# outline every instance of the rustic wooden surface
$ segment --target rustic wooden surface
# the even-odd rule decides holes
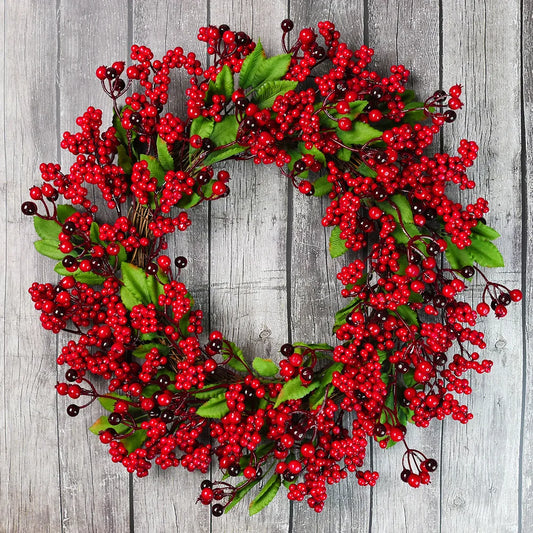
[[[0,233],[5,243],[0,258],[2,282],[0,314],[4,331],[0,341],[0,532],[7,532],[288,532],[531,532],[533,520],[533,361],[527,357],[531,347],[531,250],[533,219],[530,200],[533,134],[533,1],[386,0],[251,0],[95,0],[6,0],[0,3],[0,23],[3,33],[1,101],[4,141],[0,156],[0,188],[3,200]],[[375,489],[361,489],[350,478],[332,489],[324,512],[318,516],[303,504],[293,505],[281,497],[259,515],[249,518],[244,503],[223,519],[211,519],[205,507],[193,504],[202,476],[156,472],[139,481],[109,461],[106,450],[86,429],[95,413],[85,409],[76,420],[65,416],[65,400],[56,398],[53,387],[58,375],[53,359],[64,337],[57,338],[41,329],[26,290],[33,280],[51,280],[51,262],[32,251],[33,227],[18,209],[31,185],[37,182],[39,162],[59,161],[68,166],[70,159],[57,148],[61,131],[74,128],[75,117],[89,105],[107,105],[93,73],[98,65],[125,58],[132,42],[150,45],[157,55],[178,44],[205,57],[205,47],[195,39],[199,25],[227,23],[261,39],[269,53],[279,53],[279,22],[289,15],[299,28],[326,19],[334,20],[351,46],[365,42],[376,49],[376,63],[381,70],[398,61],[413,70],[412,86],[422,94],[459,82],[464,85],[466,108],[440,139],[444,148],[452,151],[462,137],[478,140],[481,155],[472,173],[479,185],[473,194],[487,197],[493,206],[489,223],[503,235],[498,244],[506,259],[506,267],[491,272],[492,280],[524,289],[525,303],[511,308],[510,317],[502,321],[492,318],[485,320],[488,356],[495,361],[492,374],[473,378],[474,394],[466,401],[476,416],[466,427],[449,420],[425,430],[410,429],[411,442],[439,460],[439,471],[431,485],[413,491],[398,479],[401,450],[372,449],[369,460],[382,476]],[[195,211],[193,228],[172,247],[190,259],[186,278],[201,307],[210,311],[211,321],[253,356],[276,356],[278,347],[288,339],[328,340],[331,316],[340,304],[334,275],[339,263],[326,255],[327,232],[320,225],[321,202],[296,195],[275,170],[234,163],[230,197]],[[172,93],[176,97],[185,86],[182,81]]]

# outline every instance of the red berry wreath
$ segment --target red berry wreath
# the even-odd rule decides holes
[[[284,55],[267,58],[260,43],[225,26],[201,28],[198,38],[207,44],[213,65],[205,69],[195,55],[176,48],[157,61],[145,46],[133,46],[129,68],[121,61],[95,71],[114,107],[113,125],[102,131],[102,111],[90,107],[77,121],[80,132],[64,134],[60,146],[78,157],[67,174],[56,163],[41,164],[42,185],[33,187],[22,213],[34,216],[38,252],[56,260],[60,283],[34,283],[29,291],[46,330],[73,334],[56,361],[69,367],[57,393],[83,402],[66,407],[71,417],[97,399],[108,412],[90,428],[110,450],[111,458],[142,478],[155,463],[164,469],[175,466],[206,473],[216,458],[223,479],[202,482],[199,501],[211,505],[215,517],[230,509],[263,479],[264,484],[249,507],[251,515],[263,509],[284,484],[289,500],[305,500],[317,513],[323,509],[327,487],[354,473],[360,485],[374,485],[379,475],[364,468],[365,453],[371,438],[384,448],[401,441],[405,446],[401,479],[414,487],[428,483],[438,463],[406,445],[407,423],[422,427],[448,416],[465,424],[472,416],[455,396],[472,392],[465,371],[488,372],[493,362],[479,359],[485,345],[483,333],[474,329],[479,315],[505,316],[509,303],[521,300],[521,292],[488,281],[478,268],[503,266],[502,257],[492,242],[499,234],[486,224],[487,201],[482,198],[464,207],[445,194],[450,181],[462,190],[475,187],[465,172],[478,155],[475,142],[461,140],[457,155],[424,153],[444,124],[453,122],[461,105],[461,85],[435,92],[422,103],[405,86],[410,72],[403,65],[393,66],[386,78],[369,69],[373,49],[349,50],[330,21],[302,30],[291,48],[286,42],[294,24],[288,19],[282,23]],[[188,229],[192,207],[229,195],[229,172],[214,167],[227,159],[252,159],[257,164],[275,164],[302,194],[330,198],[321,224],[332,227],[329,251],[334,258],[351,250],[351,262],[337,273],[347,305],[333,317],[334,345],[306,343],[283,344],[280,364],[258,358],[251,361],[218,330],[203,334],[202,315],[179,277],[187,258],[165,256],[169,234]],[[171,69],[184,68],[190,77],[185,118],[166,112]],[[475,309],[460,296],[475,273],[485,284],[482,300]],[[88,184],[99,190],[113,222],[97,222],[98,207],[90,200]]]

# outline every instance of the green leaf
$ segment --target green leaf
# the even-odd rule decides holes
[[[234,115],[228,115],[220,122],[216,123],[210,136],[210,139],[215,143],[217,147],[225,145],[233,142],[236,140],[239,123]]]
[[[57,217],[60,223],[63,224],[66,220],[69,217],[76,212],[76,210],[73,206],[69,205],[58,205],[57,208]]]
[[[122,303],[123,303],[127,310],[131,311],[135,305],[141,303],[137,297],[128,289],[126,287],[122,286],[120,290],[120,294]]]
[[[332,258],[338,257],[342,255],[348,251],[348,249],[345,245],[347,241],[340,238],[341,231],[339,226],[335,226],[332,231],[330,236],[329,243],[329,251]]]
[[[358,166],[357,170],[362,176],[374,178],[377,177],[377,172],[373,169],[369,167],[364,163],[362,163]]]
[[[276,375],[278,372],[278,366],[274,362],[269,359],[264,359],[257,357],[253,359],[252,365],[256,372],[261,376],[270,377]]]
[[[115,113],[113,113],[113,126],[115,129],[115,137],[119,140],[122,145],[127,146],[128,142],[126,131],[121,122],[121,117]]]
[[[46,220],[41,218],[37,216],[34,216],[34,227],[37,234],[44,240],[54,241],[59,243],[59,235],[63,227],[54,220]]]
[[[321,197],[326,195],[333,190],[333,183],[329,182],[326,175],[323,175],[313,182],[314,192],[314,196]]]
[[[40,240],[33,242],[36,249],[40,254],[53,259],[61,260],[67,255],[60,251],[58,247],[60,241],[54,240],[43,239],[45,240]]]
[[[346,148],[340,148],[336,153],[337,158],[341,160],[342,161],[349,161],[351,158],[352,152]]]
[[[205,102],[212,103],[212,96],[216,94],[225,96],[227,102],[231,101],[231,99],[234,89],[234,81],[232,72],[228,65],[224,65],[220,72],[217,75],[215,83],[211,80],[210,80]]]
[[[315,104],[315,108],[319,113],[320,124],[325,128],[337,128],[338,124],[338,119],[344,117],[349,118],[354,121],[369,103],[365,100],[358,100],[349,103],[350,111],[347,113],[339,113],[334,106],[328,106],[327,108],[328,114],[321,112],[323,106],[322,102]]]
[[[299,342],[296,342],[292,344],[296,347],[308,348],[315,351],[325,351],[332,352],[334,348],[330,345],[325,343],[312,343],[308,344]]]
[[[198,135],[202,138],[209,138],[213,130],[215,124],[213,120],[200,116],[192,121],[190,128],[190,136]]]
[[[267,82],[281,80],[285,75],[289,68],[292,56],[291,54],[283,54],[274,56],[263,61],[259,61],[259,64],[254,76],[252,85],[256,88]]]
[[[390,201],[385,201],[380,203],[379,206],[382,210],[388,214],[392,215],[398,224],[400,220],[397,209],[398,209],[400,213],[402,220],[404,224],[414,224],[413,214],[410,203],[406,197],[400,194],[396,194],[390,198]],[[397,208],[396,210],[392,204],[396,205]]]
[[[407,305],[403,305],[397,307],[396,311],[401,318],[409,325],[419,325],[418,317],[417,313]]]
[[[157,136],[157,140],[156,142],[158,157],[159,162],[164,170],[167,171],[174,170],[174,162],[172,156],[169,151],[167,144],[160,136]]]
[[[486,225],[479,221],[472,231],[478,236],[488,240],[494,240],[502,236],[498,232],[489,226]]]
[[[182,198],[177,204],[177,206],[181,209],[188,209],[198,204],[202,199],[198,194],[194,193],[190,196],[187,196]]]
[[[147,431],[142,429],[138,429],[130,436],[126,438],[121,441],[125,447],[129,454],[130,453],[141,447],[143,443],[147,440]]]
[[[413,102],[416,98],[416,92],[410,89],[406,89],[402,95],[401,94],[401,99],[405,105],[406,104]]]
[[[263,84],[257,91],[253,100],[258,106],[261,109],[270,108],[274,103],[276,98],[285,94],[289,91],[294,90],[299,82],[286,80],[279,80],[277,81],[270,81]]]
[[[357,305],[361,301],[359,298],[355,298],[346,306],[335,314],[335,320],[333,328],[334,333],[338,328],[346,323],[347,318],[353,311]]]
[[[405,105],[404,110],[406,113],[404,120],[407,123],[413,125],[417,123],[422,122],[428,118],[428,116],[423,109],[419,109],[424,107],[424,103],[420,102],[413,101]],[[429,108],[429,110],[433,112],[435,108]]]
[[[131,293],[136,299],[136,304],[147,304],[151,302],[151,296],[146,282],[147,276],[144,270],[137,266],[130,263],[123,263],[121,267],[124,285],[121,290],[125,289]]]
[[[227,404],[224,392],[208,400],[198,408],[196,415],[206,418],[215,418],[219,419],[226,415],[230,410]]]
[[[142,344],[135,349],[132,353],[133,356],[139,358],[145,358],[146,354],[154,348],[157,348],[160,353],[166,356],[170,351],[170,347],[159,343],[148,343],[146,344]]]
[[[241,489],[238,487],[244,485],[246,481],[241,483],[237,488],[237,492],[235,496],[231,501],[225,508],[225,513],[227,513],[244,498],[247,493],[260,482],[260,478],[246,485]]]
[[[263,487],[254,500],[250,503],[249,510],[249,515],[251,516],[259,512],[267,506],[273,500],[277,493],[281,485],[281,478],[279,474],[273,474]]]
[[[121,395],[114,393],[110,393],[106,395],[112,398],[106,397],[98,397],[99,402],[108,412],[113,412],[115,405],[118,400],[131,401],[127,396]]]
[[[474,261],[467,249],[460,249],[451,241],[450,237],[445,237],[445,241],[447,242],[447,248],[445,252],[446,258],[452,269],[461,269],[466,266],[472,266]]]
[[[335,372],[341,372],[344,367],[343,363],[338,362],[332,364],[324,373],[319,386],[315,392],[311,396],[309,401],[311,409],[316,409],[323,402],[326,389],[331,383]],[[335,391],[335,387],[331,386],[328,392],[328,398]]]
[[[228,341],[224,341],[230,346],[233,356],[228,362],[228,366],[240,372],[247,372],[247,369],[243,362],[244,358],[243,351],[236,345],[232,342]]]
[[[221,388],[213,388],[209,390],[190,391],[193,396],[198,399],[206,399],[213,398],[217,396],[220,396],[221,392]],[[215,385],[209,384],[209,388],[213,387]]]
[[[291,54],[286,54],[278,55],[267,59],[260,41],[258,41],[253,52],[247,56],[242,65],[239,78],[239,86],[245,89],[252,86],[256,91],[263,84],[272,81],[281,80],[287,72],[291,61]]]
[[[423,388],[424,386],[425,385],[418,382],[414,379],[414,369],[411,368],[408,372],[402,375],[402,378],[404,383],[406,387],[416,387]]]
[[[247,372],[247,369],[245,365],[239,360],[235,358],[231,358],[228,362],[228,366],[229,366],[235,370],[241,372]]]
[[[117,148],[118,156],[118,166],[120,166],[126,175],[130,175],[132,172],[133,162],[131,158],[128,153],[127,148],[123,144],[119,144]]]
[[[162,185],[165,180],[165,175],[166,173],[164,169],[158,159],[150,155],[142,154],[140,157],[141,161],[147,161],[148,165],[148,169],[150,173],[151,177],[157,178],[158,185]]]
[[[421,234],[419,228],[414,224],[408,223],[404,223],[405,231],[402,228],[398,223],[396,229],[392,233],[393,236],[399,244],[407,244],[411,238]],[[424,245],[418,240],[415,244],[418,248]],[[409,235],[405,233],[406,230]]]
[[[356,121],[353,125],[352,129],[348,131],[343,131],[337,128],[337,135],[345,145],[363,145],[374,139],[381,140],[382,132],[365,123]]]
[[[208,166],[220,161],[226,160],[247,150],[247,148],[236,144],[226,148],[215,151],[208,155],[206,159],[203,161],[203,165]]]
[[[99,237],[100,233],[100,229],[98,224],[94,221],[91,225],[90,230],[90,237],[91,241],[95,244],[103,244]],[[105,248],[105,243],[104,246]]]
[[[253,79],[258,68],[266,59],[266,57],[260,40],[259,39],[253,52],[246,57],[241,66],[239,78],[239,87],[245,89],[253,85]]]
[[[497,247],[489,241],[480,237],[476,234],[471,234],[470,238],[472,243],[467,249],[473,260],[483,267],[504,267],[504,261],[502,256]]]
[[[108,416],[101,416],[89,429],[93,434],[98,435],[102,432],[106,430],[111,428],[115,430],[117,434],[123,434],[130,430],[129,426],[123,424],[111,425],[108,420]]]
[[[102,285],[106,278],[93,273],[94,272],[84,272],[79,269],[73,272],[69,272],[60,262],[54,268],[55,272],[62,276],[72,276],[77,281],[81,283],[85,283],[89,285]]]
[[[206,118],[201,115],[192,121],[190,129],[190,136],[199,135],[203,139],[209,138],[213,132],[215,124],[215,122],[211,119]],[[200,152],[200,149],[196,149],[189,145],[189,160],[192,161],[196,155]],[[198,195],[194,194],[191,196],[195,196],[199,199],[197,202],[189,206],[190,207],[197,204],[200,200]],[[211,164],[204,161],[203,164],[207,166],[207,165]],[[179,202],[177,206],[182,207]],[[180,202],[183,202],[183,198]]]
[[[316,381],[311,383],[309,386],[305,387],[302,383],[299,376],[298,376],[285,383],[278,396],[275,403],[274,408],[276,408],[282,403],[288,400],[293,400],[302,398],[306,396],[319,386],[319,382]]]
[[[131,296],[136,300],[133,305],[142,304],[146,305],[152,303],[158,306],[158,297],[164,293],[164,286],[159,282],[155,276],[147,275],[144,270],[137,266],[130,263],[122,263],[121,267],[124,285],[121,288],[121,296],[124,303],[127,307],[125,299],[132,304]]]

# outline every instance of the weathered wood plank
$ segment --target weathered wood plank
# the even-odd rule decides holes
[[[72,402],[64,398],[58,398],[58,408],[59,454],[61,471],[62,520],[65,531],[127,531],[130,525],[129,476],[122,466],[111,462],[107,447],[99,442],[98,438],[88,431],[88,427],[105,412],[97,402],[73,419],[66,414],[66,406]],[[110,64],[125,57],[127,46],[128,26],[127,1],[111,2],[100,1],[89,4],[83,1],[64,1],[59,4],[59,48],[60,56],[58,77],[59,81],[59,131],[78,131],[75,121],[90,105],[102,109],[103,124],[107,127],[111,122],[112,102],[102,91],[94,73],[98,66]],[[66,172],[75,159],[69,152],[62,151],[60,163]],[[93,197],[100,200],[100,216],[105,216],[108,209],[102,205],[100,194],[95,192]],[[60,347],[73,336],[66,334],[59,336]],[[47,260],[48,278],[52,271],[52,260]],[[64,369],[58,369],[58,380],[64,380]],[[48,160],[55,160],[55,151],[48,155]],[[53,140],[59,144],[59,136]]]
[[[520,465],[521,469],[519,484],[519,515],[521,519],[518,525],[521,531],[527,531],[533,522],[533,396],[531,384],[533,380],[533,338],[531,334],[533,330],[533,285],[531,281],[531,272],[533,268],[533,256],[531,248],[533,241],[533,187],[532,183],[533,159],[533,59],[531,52],[533,45],[533,1],[524,0],[522,11],[522,81],[523,85],[522,106],[522,155],[522,187],[521,191],[523,202],[522,224],[525,229],[522,242],[522,288],[524,295],[522,334],[525,340],[524,351],[524,368],[522,416],[522,433]]]
[[[159,532],[163,529],[187,532],[192,531],[208,531],[210,523],[209,509],[199,504],[194,505],[200,491],[200,483],[210,474],[189,473],[180,467],[164,472],[154,464],[149,476],[141,479],[134,477],[133,490],[133,509],[135,530]],[[180,46],[186,51],[194,51],[202,62],[207,56],[205,43],[200,43],[196,38],[198,28],[207,24],[207,1],[196,2],[194,9],[180,1],[158,1],[149,2],[137,1],[133,3],[133,43],[144,44],[151,48],[156,58],[161,58],[168,50]],[[207,205],[194,208],[190,214],[193,223],[187,231],[169,239],[168,255],[172,258],[181,254],[189,259],[182,276],[198,307],[208,310],[208,241],[205,237],[207,230]],[[189,78],[186,72],[179,70],[173,73],[169,94],[168,111],[183,116],[185,109],[185,94]],[[152,509],[157,509],[157,520],[154,520]]]
[[[480,156],[471,172],[478,185],[470,198],[488,197],[493,209],[486,219],[503,235],[497,242],[506,261],[506,268],[487,273],[492,280],[514,288],[521,285],[521,232],[519,222],[521,212],[520,183],[520,22],[519,3],[476,2],[468,4],[453,1],[443,3],[443,66],[444,86],[448,87],[457,82],[463,82],[466,107],[451,130],[445,134],[445,148],[455,150],[461,138],[475,139],[480,147]],[[442,449],[442,531],[516,531],[518,526],[518,476],[522,366],[522,348],[521,311],[519,306],[511,306],[507,319],[499,321],[492,316],[481,322],[487,344],[485,356],[495,361],[491,375],[471,377],[473,392],[467,403],[475,418],[466,426],[445,421]]]
[[[39,327],[38,317],[27,291],[32,282],[46,280],[49,266],[33,249],[31,243],[35,237],[32,222],[21,214],[20,204],[28,199],[28,188],[39,181],[38,165],[42,161],[56,154],[57,125],[55,121],[56,103],[55,77],[57,42],[56,14],[54,9],[46,10],[36,17],[34,3],[26,2],[1,3],[0,13],[4,44],[1,62],[4,81],[2,85],[2,112],[4,139],[0,157],[0,189],[3,202],[1,231],[3,246],[0,262],[2,293],[1,321],[3,329],[0,370],[2,389],[0,404],[2,428],[0,435],[0,507],[3,511],[0,520],[0,531],[36,530],[56,532],[61,530],[60,498],[58,479],[57,435],[54,350],[55,338]]]
[[[210,260],[211,306],[211,328],[218,329],[242,348],[249,360],[255,356],[277,358],[279,347],[287,340],[286,273],[287,192],[288,184],[275,167],[256,166],[250,161],[226,166],[232,177],[230,183],[231,193],[226,199],[218,200],[211,205],[211,256]],[[274,29],[287,15],[287,3],[283,0],[276,0],[267,4],[235,0],[231,1],[213,1],[210,5],[210,23],[217,25],[226,23],[232,28],[246,32],[256,40],[260,38],[267,54],[273,55],[281,52],[280,39],[281,32]],[[230,513],[212,522],[212,531],[258,531],[280,532],[288,530],[289,514],[288,500],[279,497],[262,513],[250,519],[247,515],[248,497]],[[220,479],[220,471],[213,471],[213,479]]]
[[[412,73],[408,87],[415,90],[422,100],[439,88],[439,1],[435,0],[425,2],[423,10],[419,4],[404,0],[389,2],[369,0],[369,46],[375,50],[374,62],[379,73],[386,75],[393,64],[404,64]],[[432,483],[415,490],[400,480],[401,462],[405,447],[401,444],[384,451],[374,444],[373,457],[373,466],[381,475],[373,492],[372,505],[373,514],[372,531],[438,531],[440,502],[439,483],[440,471],[433,475]],[[406,441],[409,446],[439,460],[441,424],[434,422],[428,429],[421,429],[409,424]]]
[[[291,277],[291,332],[294,341],[311,342],[326,342],[336,345],[331,329],[335,312],[347,304],[340,295],[341,284],[336,279],[336,275],[347,259],[330,259],[328,251],[328,243],[331,230],[322,226],[321,219],[328,204],[327,199],[306,198],[294,189],[290,223],[292,228],[291,257],[290,273]],[[367,531],[369,526],[370,488],[360,488],[352,474],[347,479],[334,486],[328,487],[328,499],[322,512],[317,514],[309,508],[306,502],[293,503],[292,532],[350,532]],[[341,40],[356,49],[364,42],[364,6],[362,1],[354,0],[347,2],[314,2],[312,11],[306,1],[292,2],[290,16],[295,22],[292,40],[297,39],[299,30],[305,27],[315,27],[319,21],[331,20],[341,33]]]
[[[397,465],[402,450],[374,451],[374,467],[382,473],[370,505],[369,491],[348,480],[333,489],[322,515],[317,516],[304,505],[294,505],[291,525],[288,504],[283,498],[256,517],[248,519],[245,501],[226,517],[211,520],[208,509],[191,503],[201,477],[175,471],[152,472],[147,479],[133,482],[133,527],[139,531],[209,531],[251,531],[499,531],[528,531],[533,517],[533,427],[531,382],[532,362],[522,369],[522,349],[533,348],[529,337],[532,290],[522,275],[530,269],[533,219],[530,185],[533,99],[531,54],[523,54],[524,169],[522,193],[529,195],[522,205],[520,198],[520,109],[520,1],[463,3],[454,0],[443,3],[444,88],[460,81],[465,85],[467,108],[445,134],[445,148],[452,151],[462,136],[479,140],[481,157],[472,172],[479,184],[472,197],[486,196],[494,207],[488,222],[503,234],[498,242],[507,260],[507,268],[490,273],[492,279],[514,288],[522,284],[527,290],[522,318],[519,306],[510,307],[506,320],[485,319],[487,356],[496,362],[490,375],[472,378],[474,393],[467,403],[476,416],[467,427],[445,421],[440,469],[442,500],[438,506],[438,479],[431,486],[413,491],[399,482]],[[59,135],[65,129],[75,130],[74,119],[88,104],[103,103],[93,72],[97,65],[125,57],[128,47],[126,2],[60,1],[59,29],[54,4],[25,0],[0,3],[0,27],[4,29],[4,53],[0,59],[5,82],[0,88],[0,117],[5,123],[4,149],[0,151],[0,191],[5,207],[0,223],[5,253],[0,255],[0,318],[4,334],[0,343],[0,381],[4,386],[0,407],[0,484],[1,531],[129,531],[128,477],[123,468],[110,462],[105,449],[86,429],[93,417],[84,411],[74,420],[65,417],[65,400],[54,395],[56,338],[40,328],[26,289],[34,279],[50,281],[51,261],[26,250],[35,237],[30,222],[19,213],[29,186],[39,181],[38,163],[56,160]],[[212,308],[212,325],[237,341],[252,356],[276,356],[278,347],[289,338],[286,315],[286,234],[292,235],[290,272],[292,338],[328,340],[330,318],[339,301],[333,281],[335,266],[326,256],[327,237],[315,212],[317,202],[294,193],[292,208],[287,207],[288,184],[271,168],[254,167],[250,162],[232,165],[231,197],[212,204],[210,238],[207,237],[207,207],[194,210],[192,228],[173,243],[170,252],[190,258],[184,277],[202,308]],[[279,0],[272,6],[257,2],[204,0],[191,4],[159,1],[132,3],[133,39],[152,45],[156,55],[175,45],[203,50],[193,37],[198,26],[210,19],[215,24],[229,23],[262,39],[270,53],[279,53],[279,23],[288,13],[289,2]],[[434,0],[424,4],[424,13],[416,13],[417,3],[368,0],[368,36],[380,67],[400,60],[413,71],[416,89],[436,88],[438,5]],[[307,2],[292,0],[289,7],[297,28],[328,18],[338,23],[350,45],[358,43],[363,33],[362,2]],[[427,431],[410,430],[409,444],[430,453],[438,449],[439,424]],[[523,0],[523,50],[532,49],[533,24],[531,0]],[[60,54],[59,89],[56,93],[57,50]],[[523,220],[527,227],[523,235],[519,217],[524,206]],[[521,406],[523,417],[521,446],[519,441]],[[183,84],[170,92],[181,95]]]

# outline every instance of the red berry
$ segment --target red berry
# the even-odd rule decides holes
[[[375,109],[371,111],[370,110],[369,116],[370,117],[368,117],[371,122],[376,122],[382,119],[383,117],[382,111]]]
[[[486,316],[489,314],[490,310],[490,309],[489,305],[483,302],[481,303],[479,303],[476,308],[477,311],[480,316]]]
[[[457,98],[461,95],[462,90],[462,86],[458,84],[453,86],[452,86],[449,91],[449,95],[452,97]]]
[[[339,119],[338,124],[339,129],[343,131],[348,131],[352,129],[352,121],[348,118],[344,117]]]
[[[107,70],[105,66],[101,66],[97,68],[96,73],[97,78],[101,80],[105,80],[107,76],[106,71]]]
[[[244,477],[248,479],[251,479],[256,477],[256,469],[250,466],[248,466],[244,469],[243,473]]]
[[[170,267],[171,265],[171,261],[169,257],[165,255],[162,255],[158,257],[157,262],[159,266],[163,271],[167,271]]]
[[[414,488],[416,488],[420,486],[421,480],[419,475],[415,474],[411,473],[413,474],[410,474],[407,481],[410,486]]]
[[[450,108],[450,109],[454,110],[462,108],[463,106],[462,102],[457,98],[451,98],[448,103],[448,105]]]
[[[299,36],[299,39],[302,44],[307,46],[311,44],[316,40],[316,36],[312,29],[311,28],[301,29]]]

